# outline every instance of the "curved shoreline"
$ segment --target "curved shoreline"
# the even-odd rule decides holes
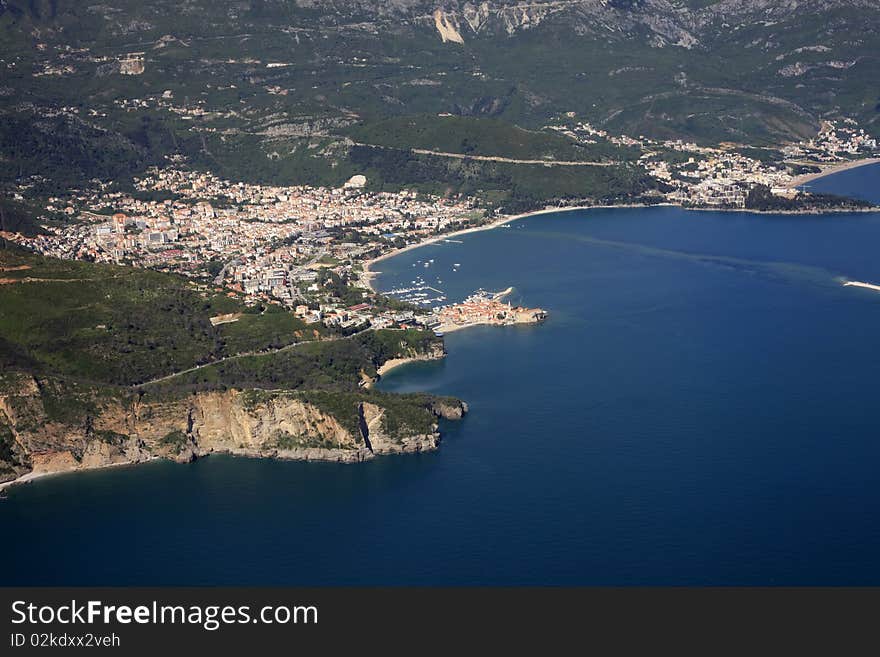
[[[805,174],[794,178],[787,186],[789,188],[796,188],[815,181],[835,174],[854,169],[876,164],[880,164],[880,158],[866,158],[862,159],[838,163],[822,164],[814,164],[811,166],[817,166],[821,169],[818,173]]]
[[[416,243],[387,252],[365,262],[363,266],[363,282],[374,292],[379,292],[373,285],[373,280],[380,272],[372,271],[372,266],[379,262],[395,257],[406,252],[462,235],[495,229],[508,223],[529,217],[542,215],[593,209],[615,209],[661,207],[676,207],[676,204],[668,203],[649,204],[639,203],[632,204],[573,206],[546,208],[514,215],[506,215],[486,224],[430,237]]]
[[[407,364],[417,362],[426,362],[431,359],[412,357],[408,357],[406,358],[390,359],[377,369],[377,376],[380,378],[393,370]]]
[[[430,237],[416,243],[395,249],[364,262],[362,281],[372,292],[379,293],[372,281],[381,273],[371,269],[375,264],[410,251],[466,234],[492,230],[504,225],[524,218],[543,215],[586,210],[673,207],[687,211],[704,212],[725,212],[784,216],[853,213],[873,213],[880,212],[880,207],[853,208],[801,210],[752,210],[744,208],[704,207],[687,207],[677,203],[664,202],[653,204],[640,203],[609,205],[594,205],[547,208],[499,218],[486,224]],[[846,168],[838,167],[821,174],[810,174],[816,179],[851,169],[872,164],[880,164],[880,158],[869,160],[861,160],[851,163]]]

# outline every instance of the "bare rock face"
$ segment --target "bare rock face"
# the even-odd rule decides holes
[[[236,391],[206,392],[170,401],[144,403],[138,399],[96,401],[95,413],[83,421],[50,421],[42,400],[40,383],[24,376],[17,390],[0,394],[0,483],[23,476],[137,463],[160,457],[183,462],[214,453],[302,460],[324,460],[353,463],[368,460],[380,454],[405,453],[437,449],[440,437],[435,423],[430,430],[409,431],[405,426],[389,432],[385,409],[376,404],[364,402],[359,407],[360,430],[349,429],[337,418],[291,392]],[[460,419],[467,407],[444,401],[431,410],[438,416]]]
[[[92,440],[88,442],[80,460],[80,467],[84,469],[97,468],[117,464],[137,463],[149,460],[152,456],[150,452],[146,450],[141,442],[136,438],[128,437],[117,443],[101,440]]]
[[[443,43],[450,42],[463,44],[464,42],[459,30],[459,26],[455,17],[447,14],[440,9],[436,9],[433,13],[435,27]]]
[[[461,420],[469,410],[468,405],[464,402],[456,400],[437,400],[432,405],[433,412],[440,417],[449,420]]]
[[[70,450],[60,450],[58,451],[49,451],[34,454],[32,458],[33,466],[33,472],[36,474],[44,474],[64,471],[78,469],[79,463]]]
[[[428,433],[413,433],[406,432],[401,436],[392,436],[387,430],[385,419],[385,410],[377,405],[366,402],[360,405],[361,432],[365,442],[372,453],[379,454],[409,453],[434,450],[439,446],[440,438],[436,425],[432,425],[432,431]]]
[[[381,408],[374,404],[368,403],[364,403],[360,405],[359,412],[361,434],[369,448],[374,451],[378,449],[381,450],[390,442],[384,433],[383,426],[385,411]]]
[[[241,393],[232,391],[223,393],[209,393],[199,396],[192,408],[190,432],[202,453],[221,451],[234,452],[238,450],[257,452],[276,449],[279,442],[284,443],[284,437],[291,437],[289,442],[299,438],[310,437],[332,448],[353,449],[358,447],[356,439],[334,418],[295,398],[274,398],[250,407],[242,403]]]

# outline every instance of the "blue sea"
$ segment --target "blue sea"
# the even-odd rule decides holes
[[[435,453],[383,458],[359,465],[300,463],[215,456],[185,465],[162,463],[54,477],[14,489],[0,506],[2,584],[512,585],[880,585],[880,293],[841,285],[847,279],[880,283],[880,213],[799,217],[689,211],[665,208],[571,211],[538,216],[402,254],[381,264],[378,285],[385,290],[405,285],[418,273],[456,301],[478,289],[515,288],[512,300],[550,311],[544,325],[472,328],[447,335],[448,356],[443,362],[414,364],[389,372],[380,386],[389,391],[426,391],[462,397],[472,410],[463,422],[443,422],[444,443]],[[812,188],[857,194],[880,202],[880,167],[872,166],[827,177]]]

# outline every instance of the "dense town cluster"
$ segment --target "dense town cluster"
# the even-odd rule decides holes
[[[791,184],[793,179],[784,167],[766,163],[737,153],[699,147],[694,144],[683,144],[673,143],[673,149],[693,154],[683,162],[673,163],[647,155],[640,160],[649,173],[672,189],[665,194],[669,201],[686,205],[707,206],[745,207],[749,190],[756,185],[765,185],[775,195],[787,198],[794,198],[801,192]]]
[[[356,292],[349,284],[363,277],[363,263],[384,251],[480,222],[484,216],[469,200],[422,197],[413,192],[379,193],[365,191],[366,177],[356,175],[341,188],[282,187],[230,182],[209,174],[172,168],[152,170],[148,176],[136,181],[137,194],[100,191],[50,199],[47,211],[64,213],[76,220],[62,227],[47,226],[47,233],[30,238],[14,234],[13,239],[41,253],[57,257],[126,264],[163,270],[208,280],[252,301],[282,303],[308,322],[319,322],[345,328],[369,323],[380,328],[414,319],[414,312],[383,310],[363,301],[367,292]]]
[[[475,325],[494,325],[499,326],[536,323],[543,321],[547,314],[543,309],[514,306],[510,303],[505,303],[500,299],[500,295],[490,295],[483,292],[478,292],[459,303],[441,307],[434,311],[433,316],[437,331],[441,333],[448,332]]]
[[[846,119],[844,127],[825,120],[817,137],[782,148],[783,161],[758,159],[745,155],[732,145],[707,147],[680,140],[656,140],[645,137],[615,136],[584,122],[547,126],[583,144],[598,143],[600,139],[619,146],[635,146],[645,151],[638,161],[649,174],[664,184],[666,200],[678,204],[697,206],[745,207],[749,191],[756,186],[765,186],[775,196],[792,199],[800,194],[788,165],[804,167],[843,162],[877,153],[879,144],[851,119]]]
[[[473,198],[424,196],[412,191],[369,192],[366,177],[357,174],[340,187],[274,186],[235,182],[185,168],[179,155],[167,167],[150,169],[145,177],[134,180],[134,192],[122,192],[96,180],[90,190],[76,190],[48,200],[46,212],[67,217],[69,221],[52,223],[39,235],[6,234],[8,238],[45,255],[151,268],[181,274],[223,289],[252,303],[274,303],[287,307],[306,322],[353,330],[366,326],[381,328],[416,324],[442,331],[477,324],[505,324],[538,321],[545,315],[540,309],[514,308],[492,297],[477,295],[458,305],[444,305],[446,295],[417,276],[406,289],[396,290],[380,304],[370,291],[365,263],[390,250],[484,223],[488,219]],[[727,145],[708,147],[678,140],[656,140],[612,135],[585,122],[564,123],[573,116],[566,115],[561,123],[547,127],[581,143],[606,142],[643,151],[637,162],[660,183],[663,201],[692,206],[745,207],[751,189],[762,185],[771,195],[791,199],[801,194],[790,166],[806,167],[861,158],[877,151],[877,142],[849,120],[843,127],[825,121],[817,137],[784,149],[786,160],[749,158],[749,149]],[[27,181],[21,181],[16,195],[27,194]],[[139,67],[136,57],[124,66]]]
[[[783,153],[789,158],[802,158],[814,162],[835,163],[878,150],[878,142],[876,138],[870,136],[851,119],[844,119],[844,125],[840,126],[830,121],[823,121],[819,132],[817,136],[806,141],[783,148]]]

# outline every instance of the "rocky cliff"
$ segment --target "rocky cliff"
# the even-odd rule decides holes
[[[466,411],[466,404],[452,400],[436,400],[417,408],[425,415],[414,414],[416,421],[398,417],[399,413],[382,405],[382,395],[376,395],[376,401],[359,401],[353,393],[332,399],[339,407],[327,410],[329,395],[313,397],[290,391],[247,391],[231,390],[196,393],[179,399],[145,401],[142,397],[88,396],[91,413],[59,421],[57,410],[46,406],[56,402],[50,391],[51,383],[22,375],[18,384],[0,393],[0,482],[9,482],[20,477],[143,462],[159,457],[184,462],[213,453],[289,459],[361,462],[377,455],[435,450],[440,440],[436,418],[459,419]]]
[[[463,43],[487,35],[513,35],[551,22],[567,28],[580,35],[602,35],[605,39],[638,38],[655,47],[670,45],[691,48],[722,33],[753,25],[771,26],[775,22],[789,20],[800,12],[823,12],[861,10],[875,11],[878,5],[871,0],[724,0],[391,0],[296,0],[300,7],[319,10],[326,20],[343,21],[374,21],[376,30],[394,20],[434,27],[443,42]]]

